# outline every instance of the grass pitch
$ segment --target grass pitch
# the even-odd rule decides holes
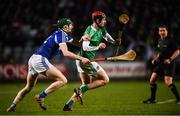
[[[164,115],[180,114],[180,105],[175,104],[175,101],[172,100],[173,99],[175,100],[175,98],[167,86],[165,86],[163,82],[159,82],[158,84],[157,99],[160,104],[143,104],[142,101],[147,98],[150,94],[149,86],[148,82],[139,81],[119,81],[115,82],[111,81],[107,86],[103,87],[93,90],[87,92],[83,99],[85,104],[81,106],[79,102],[75,103],[73,107],[76,111],[74,112],[66,112],[62,111],[63,106],[71,96],[73,92],[73,88],[79,87],[80,83],[74,83],[70,82],[65,86],[54,93],[49,95],[48,96],[45,101],[47,107],[47,111],[42,111],[36,103],[33,98],[34,95],[47,87],[51,83],[38,83],[34,88],[17,106],[15,112],[6,113],[6,109],[9,106],[19,90],[24,87],[25,83],[0,83],[0,115],[86,115],[115,115],[140,115],[138,114],[145,115]],[[176,85],[180,93],[180,82],[175,82]]]

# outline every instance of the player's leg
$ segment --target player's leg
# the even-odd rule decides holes
[[[105,69],[102,69],[96,73],[96,77],[97,79],[88,84],[87,85],[88,89],[91,90],[89,89],[93,89],[106,85],[108,82],[109,84],[109,78],[105,71],[103,70]]]
[[[148,99],[143,101],[143,103],[155,103],[156,102],[155,99],[156,101],[156,96],[157,86],[156,82],[158,78],[158,75],[154,72],[153,72],[150,79],[150,87],[151,95],[149,99],[148,97]]]
[[[79,92],[75,93],[74,94],[71,98],[66,104],[63,110],[65,109],[69,109],[67,108],[71,109],[71,107],[75,101],[79,100],[80,99],[81,101],[83,94],[89,90],[97,88],[105,85],[109,82],[109,78],[104,70],[101,68],[96,74],[96,76],[95,76],[97,79],[91,82],[91,76],[86,73],[82,72],[81,71],[80,76],[82,83],[82,84],[78,90],[78,91]]]
[[[173,77],[171,76],[165,76],[164,80],[166,85],[168,86],[176,98],[177,105],[178,104],[180,104],[180,97],[177,89],[175,84],[173,82]]]
[[[64,111],[72,111],[72,109],[71,108],[75,101],[76,102],[78,100],[82,99],[82,96],[76,95],[80,93],[76,93],[74,92],[73,94],[66,104],[64,105],[63,110]],[[90,83],[90,78],[92,77],[88,77],[90,76],[86,73],[82,72],[79,73],[80,77],[81,81],[82,81],[82,85],[86,85],[86,84]],[[85,92],[88,88],[85,89],[84,87],[85,91],[84,89]]]
[[[97,80],[95,80],[90,83],[90,78],[91,78],[87,73],[81,72],[80,71],[80,76],[82,83],[82,85],[81,85],[78,93],[80,94],[80,99],[84,93],[91,89],[95,89],[95,88],[103,86],[109,82],[109,78],[104,70],[101,68],[96,74]],[[75,93],[74,93],[70,100],[66,103],[63,109],[65,111],[71,111],[71,108],[74,102],[78,100],[77,94]]]
[[[81,71],[80,76],[82,83],[82,84],[79,89],[78,92],[78,93],[80,97],[81,98],[83,94],[89,90],[93,89],[106,85],[108,82],[109,84],[109,78],[105,71],[99,66],[100,67],[100,71],[99,69],[97,73],[96,71],[96,75],[94,77],[98,78],[97,79],[91,82],[90,83],[91,79],[90,81],[91,78],[90,75],[89,75],[86,73],[82,72]]]
[[[81,98],[83,94],[89,90],[93,89],[106,85],[108,82],[109,84],[109,78],[106,73],[101,67],[100,70],[95,74],[97,75],[93,76],[97,78],[93,81],[91,82],[90,83],[91,79],[90,81],[91,77],[86,73],[80,73],[80,77],[82,82],[82,84],[79,89],[78,92],[78,93],[80,97]]]
[[[67,83],[67,79],[66,78],[56,67],[53,66],[51,67],[50,68],[46,73],[46,76],[51,78],[51,79],[55,81],[56,82],[54,82],[44,91],[48,94],[54,92],[54,91],[63,86]]]
[[[63,109],[65,111],[70,111],[71,109],[72,104],[79,98],[81,99],[83,94],[90,89],[93,89],[104,85],[108,83],[109,81],[109,79],[106,73],[98,63],[94,62],[90,64],[86,65],[81,65],[79,61],[76,61],[76,65],[81,78],[82,84],[79,89],[77,93],[78,93],[78,95],[74,93],[70,100],[67,102]],[[93,71],[95,75],[96,73],[96,75],[98,79],[94,81],[93,80],[90,84],[91,78],[89,74],[91,74]],[[87,72],[84,72],[85,71]]]
[[[92,69],[88,71],[88,70],[87,71],[87,73],[80,73],[80,76],[82,83],[78,92],[80,94],[80,98],[86,91],[97,88],[98,87],[104,86],[105,85],[109,82],[109,78],[104,70],[98,63],[94,62],[92,62],[91,65],[89,65],[87,69],[89,69]],[[95,80],[91,82],[90,81],[91,77],[88,75],[92,73],[89,72],[94,72],[94,77],[96,77],[96,80]],[[85,67],[84,69],[86,70]],[[87,80],[88,79],[90,80]]]
[[[14,111],[17,104],[24,98],[26,94],[30,92],[35,84],[36,84],[37,79],[37,75],[39,74],[35,74],[33,75],[29,72],[27,76],[27,81],[26,85],[23,89],[19,91],[13,102],[9,108],[8,107],[7,112],[9,112]]]
[[[91,89],[96,89],[94,88],[100,87],[105,85],[109,82],[109,78],[105,71],[104,70],[98,63],[94,62],[92,62],[91,65],[88,66],[88,68],[92,69],[90,70],[94,72],[94,74],[97,74],[95,76],[97,79],[88,84],[82,84],[82,87],[81,85],[80,89],[82,93],[82,94]],[[82,82],[83,83],[84,83],[83,80],[85,79],[84,76],[82,76],[80,75]],[[82,72],[81,74],[83,74]],[[89,72],[88,74],[90,74]]]
[[[174,68],[173,64],[168,64],[170,65],[165,65],[164,68],[164,76],[165,74],[164,79],[165,84],[169,87],[176,98],[178,104],[180,104],[180,97],[176,87],[174,83],[173,82],[173,76]]]
[[[53,80],[55,81],[44,90],[40,93],[35,96],[35,98],[39,105],[43,110],[46,110],[46,108],[43,101],[44,101],[44,98],[49,94],[55,91],[59,88],[63,86],[67,83],[67,79],[66,78],[57,68],[52,65],[51,65],[47,71],[42,73],[44,75],[52,79]]]

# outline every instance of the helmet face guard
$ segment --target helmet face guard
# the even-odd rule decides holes
[[[98,22],[97,21],[98,19],[101,23],[101,21],[103,18],[107,18],[106,17],[105,13],[104,13],[100,11],[96,11],[92,13],[92,19],[98,26],[99,27],[100,27]]]

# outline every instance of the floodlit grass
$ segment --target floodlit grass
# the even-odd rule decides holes
[[[81,106],[79,102],[75,103],[73,107],[76,111],[74,112],[66,112],[62,111],[63,106],[71,96],[73,92],[73,88],[77,88],[81,83],[74,83],[70,82],[65,86],[54,93],[49,95],[48,96],[45,101],[47,107],[47,111],[42,111],[36,103],[33,98],[34,95],[47,87],[51,83],[43,83],[39,82],[29,94],[18,104],[15,112],[6,113],[6,110],[13,100],[18,91],[23,87],[24,87],[25,83],[0,83],[0,115],[20,115],[18,114],[25,115],[83,115],[87,114],[92,115],[98,114],[96,115],[130,115],[132,114],[137,115],[141,114],[142,115],[164,115],[180,114],[180,105],[178,105],[174,102],[167,103],[163,104],[143,104],[142,101],[147,98],[150,94],[148,82],[139,81],[116,81],[118,82],[111,81],[107,86],[103,87],[93,90],[87,92],[83,99],[85,104]],[[175,99],[175,98],[168,87],[163,84],[165,83],[159,82],[158,86],[157,97],[157,101],[165,101],[171,99]],[[177,87],[180,92],[180,82],[176,82]]]

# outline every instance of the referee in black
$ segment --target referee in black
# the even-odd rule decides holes
[[[165,25],[161,25],[160,27],[159,25],[159,30],[158,32],[160,37],[158,41],[158,53],[156,57],[152,60],[152,64],[155,65],[153,72],[150,79],[150,83],[151,95],[147,100],[143,101],[143,103],[156,103],[156,94],[157,86],[156,82],[158,78],[163,76],[164,77],[164,81],[165,83],[170,89],[176,98],[176,103],[179,104],[180,104],[180,97],[176,87],[174,83],[173,82],[173,63],[175,59],[176,59],[180,52],[176,44],[173,40],[168,37],[168,30],[166,26]]]

